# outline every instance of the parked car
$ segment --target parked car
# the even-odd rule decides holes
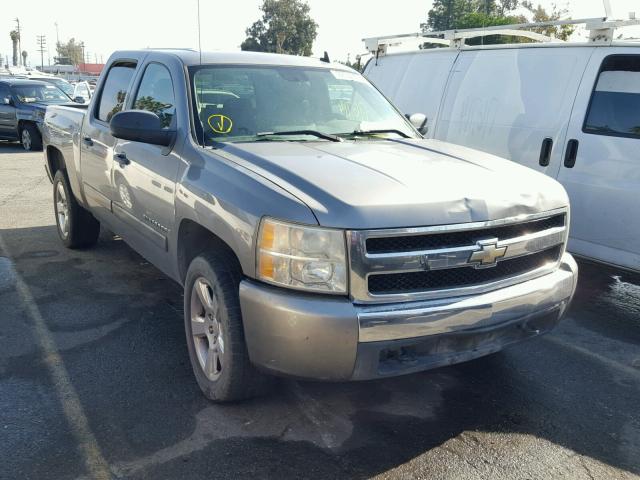
[[[55,215],[59,237],[69,249],[95,245],[102,223],[184,288],[184,321],[189,355],[198,384],[208,398],[218,401],[236,400],[256,393],[270,383],[265,373],[334,381],[370,379],[409,373],[476,358],[553,329],[566,310],[576,287],[577,265],[564,248],[570,223],[567,193],[554,179],[489,154],[422,138],[412,125],[360,74],[343,65],[304,57],[253,53],[203,53],[181,50],[116,51],[110,58],[87,110],[50,105],[45,116],[45,167],[53,183]]]
[[[78,81],[73,86],[73,91],[70,97],[75,101],[79,103],[86,103],[90,100],[93,95],[94,89],[88,82],[84,81]]]
[[[34,77],[33,76],[29,78],[36,80],[46,82],[54,85],[64,92],[70,99],[74,99],[74,86],[69,82],[62,78],[52,76]]]
[[[638,152],[640,148],[640,43],[595,37],[590,43],[557,43],[470,46],[427,49],[381,55],[367,64],[364,74],[406,114],[421,112],[428,118],[426,136],[495,154],[539,171],[559,180],[568,191],[572,207],[572,227],[568,250],[581,256],[640,271],[640,216],[626,213],[640,211],[640,166]]]
[[[5,77],[0,80],[0,139],[16,141],[20,141],[24,149],[28,151],[42,149],[41,128],[47,105],[70,103],[70,98],[54,85],[39,81],[24,79],[9,79]]]

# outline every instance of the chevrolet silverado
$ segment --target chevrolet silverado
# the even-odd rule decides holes
[[[55,215],[60,240],[70,249],[95,245],[102,225],[121,236],[128,244],[184,288],[184,322],[189,355],[197,382],[207,397],[218,402],[236,400],[265,391],[273,374],[332,381],[363,380],[416,372],[494,353],[506,345],[550,331],[562,317],[575,291],[578,267],[565,248],[569,225],[569,205],[565,189],[552,178],[489,154],[421,137],[417,128],[424,118],[404,116],[360,74],[341,64],[310,58],[260,53],[203,53],[187,50],[118,51],[111,56],[89,105],[47,107],[43,131],[45,166],[52,183]]]

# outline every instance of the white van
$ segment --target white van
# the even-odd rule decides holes
[[[389,45],[398,44],[398,36],[364,40],[374,56],[367,64],[364,73],[405,114],[422,113],[426,115],[425,136],[485,151],[536,169],[558,179],[565,187],[571,198],[571,234],[569,250],[581,256],[640,271],[640,42],[612,42],[614,28],[609,24],[591,24],[591,42],[569,43],[558,42],[481,46],[464,46],[464,38],[472,37],[476,31],[447,32],[451,47],[392,53],[386,50]],[[427,39],[443,44],[443,39]],[[618,23],[638,24],[635,20]]]

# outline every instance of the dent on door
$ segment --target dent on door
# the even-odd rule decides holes
[[[166,251],[168,246],[167,237],[172,227],[175,183],[178,160],[175,154],[163,155],[162,147],[135,142],[124,142],[116,146],[113,176],[115,194],[114,205],[114,213],[154,245]]]

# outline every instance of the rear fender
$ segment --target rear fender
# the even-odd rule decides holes
[[[47,145],[44,150],[45,152],[45,167],[51,182],[57,170],[65,170],[73,194],[77,201],[81,206],[86,207],[86,203],[83,196],[78,172],[76,168],[76,164],[73,160],[73,150],[69,151],[65,150],[66,154],[56,146],[52,145]]]

